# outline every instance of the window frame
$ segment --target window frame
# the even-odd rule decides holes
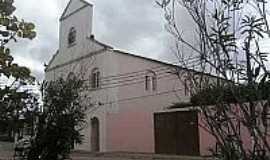
[[[70,47],[76,44],[77,35],[77,31],[76,31],[75,27],[71,27],[69,31],[67,41],[68,39],[68,46]]]
[[[151,84],[151,77],[147,75],[145,77],[145,89],[147,92],[150,88]]]
[[[91,85],[92,90],[93,89],[97,89],[101,87],[100,82],[100,70],[98,68],[94,68],[91,73],[91,83],[90,81]]]
[[[152,78],[152,90],[155,91],[157,90],[157,77],[155,73],[151,78]]]
[[[145,90],[148,91],[156,91],[157,89],[157,76],[155,72],[151,70],[149,70],[146,72],[145,79]]]

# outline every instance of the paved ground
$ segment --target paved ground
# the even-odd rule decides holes
[[[0,143],[0,160],[4,159],[5,160],[11,159],[13,155],[13,143],[1,142]]]
[[[101,153],[97,154],[89,153],[73,153],[72,155],[72,159],[75,160],[205,160],[207,159],[195,157],[179,156],[174,156],[158,155],[148,154],[122,153],[118,152],[116,153]],[[14,155],[10,152],[4,151],[6,152],[0,151],[0,160],[12,160],[12,155]]]
[[[97,154],[87,152],[79,151],[75,152],[73,152],[71,157],[72,157],[73,160],[206,160],[203,158],[194,157],[180,156],[171,156],[150,154],[130,153],[123,152],[103,153],[95,153]],[[13,151],[13,145],[10,143],[6,143],[0,142],[0,160],[12,160],[13,154],[12,149]]]

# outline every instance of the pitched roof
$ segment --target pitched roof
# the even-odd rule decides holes
[[[95,39],[93,35],[89,36],[91,37],[87,37],[87,39],[96,43],[104,47],[104,48],[113,49],[113,47],[104,43],[101,42]]]
[[[93,37],[87,37],[88,39],[97,44],[102,46],[105,49],[103,50],[109,49],[113,51],[114,53],[118,54],[122,54],[138,58],[145,60],[150,61],[161,64],[175,68],[183,70],[190,72],[193,72],[197,74],[203,74],[210,77],[224,79],[219,77],[218,77],[209,73],[205,73],[192,69],[183,67],[172,63],[161,61],[159,60],[146,57],[134,54],[122,51],[122,50],[115,49],[112,47],[108,45],[98,41]],[[59,55],[59,51],[57,51],[56,54],[54,54],[47,67],[46,69],[45,67],[45,73],[48,68],[49,70],[50,65],[54,60],[57,55],[58,53]]]
[[[114,49],[113,51],[116,53],[118,53],[134,57],[142,59],[149,61],[150,61],[166,65],[174,67],[179,67],[181,66],[170,63],[158,60],[151,58],[138,55],[137,55],[130,53],[122,51],[123,50]]]
[[[103,43],[96,40],[93,35],[91,37],[87,37],[88,40],[99,45],[104,49],[112,49],[114,48],[108,45]],[[59,53],[59,50],[56,51],[56,52],[49,61],[49,62],[46,68],[45,69],[46,72],[49,68],[50,70],[51,65]],[[91,53],[92,55],[92,52]]]
[[[55,57],[59,54],[59,50],[57,50],[55,54],[53,54],[52,58],[50,60],[45,69],[45,73],[46,71],[49,67],[50,67],[52,63],[55,59]]]
[[[79,0],[82,2],[86,4],[87,5],[94,6],[92,4],[84,0]]]
[[[114,50],[113,49],[114,53],[122,54],[138,58],[143,59],[149,61],[150,61],[161,64],[172,67],[178,69],[186,71],[195,73],[196,74],[203,74],[203,75],[215,78],[217,78],[225,80],[225,79],[222,78],[211,74],[210,73],[206,73],[199,71],[197,71],[197,70],[184,67],[182,67],[182,66],[171,63],[158,60],[142,56],[133,54],[131,53],[126,52],[119,50]]]
[[[60,20],[64,18],[66,13],[67,12],[69,7],[70,7],[71,3],[73,0],[70,0],[67,5],[62,14],[60,18]],[[84,0],[78,0],[84,4],[85,5],[81,8],[84,8],[86,6],[94,6],[92,4]]]

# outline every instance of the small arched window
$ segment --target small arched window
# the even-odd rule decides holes
[[[70,30],[68,36],[68,44],[69,46],[75,44],[76,40],[76,31],[74,27],[70,28]]]
[[[145,90],[150,90],[154,91],[157,90],[157,77],[155,72],[151,71],[147,71],[145,78]]]
[[[100,70],[99,72],[98,68],[96,68],[92,70],[91,79],[91,85],[93,89],[99,88],[100,86]]]

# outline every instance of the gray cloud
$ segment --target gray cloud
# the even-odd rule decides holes
[[[174,42],[164,28],[164,14],[160,8],[155,4],[155,0],[89,0],[94,6],[93,33],[99,41],[106,43],[115,47],[116,48],[144,56],[161,59],[162,60],[175,61],[175,56],[170,52],[174,45]],[[48,62],[49,60],[58,48],[58,38],[59,22],[58,20],[69,0],[29,0],[25,1],[19,0],[14,0],[17,8],[16,14],[20,17],[28,21],[33,21],[36,25],[38,36],[34,41],[22,40],[16,44],[11,44],[15,55],[16,61],[21,64],[30,67],[35,75],[40,80],[44,77],[43,68],[44,62]],[[188,20],[182,10],[179,10],[179,24],[188,38],[193,38],[189,35],[195,32],[191,29],[193,25],[189,19]],[[264,45],[265,49],[269,47],[269,45]]]
[[[145,56],[155,58],[168,59],[172,59],[168,52],[168,46],[171,46],[167,33],[164,28],[164,19],[162,10],[155,4],[155,0],[115,0],[111,1],[105,0],[91,0],[91,3],[94,4],[94,8],[93,33],[99,41],[106,43],[120,49]],[[24,1],[16,0],[15,2],[17,9],[16,14],[28,21],[33,21],[36,25],[38,35],[36,39],[32,41],[24,40],[19,41],[18,44],[12,44],[14,54],[17,62],[23,65],[30,67],[37,78],[40,80],[44,77],[43,71],[44,69],[43,64],[49,60],[58,48],[58,38],[59,22],[58,20],[69,0],[30,0]]]
[[[160,39],[165,33],[162,21],[162,12],[160,8],[155,7],[155,1],[153,0],[148,1],[142,0],[129,1],[119,0],[109,1],[98,1],[94,2],[95,6],[94,31],[97,38],[103,40],[108,43],[112,43],[116,47],[146,55],[151,56],[158,53],[161,48],[161,43]],[[156,53],[149,53],[154,46]]]
[[[12,52],[14,53],[15,61],[20,64],[29,67],[38,80],[42,80],[44,76],[44,62],[47,62],[57,49],[58,43],[58,17],[61,12],[58,3],[53,0],[39,0],[41,1],[31,0],[23,1],[15,0],[15,4],[17,9],[15,14],[18,18],[35,23],[37,32],[37,36],[33,41],[21,39],[15,44],[11,43]]]

